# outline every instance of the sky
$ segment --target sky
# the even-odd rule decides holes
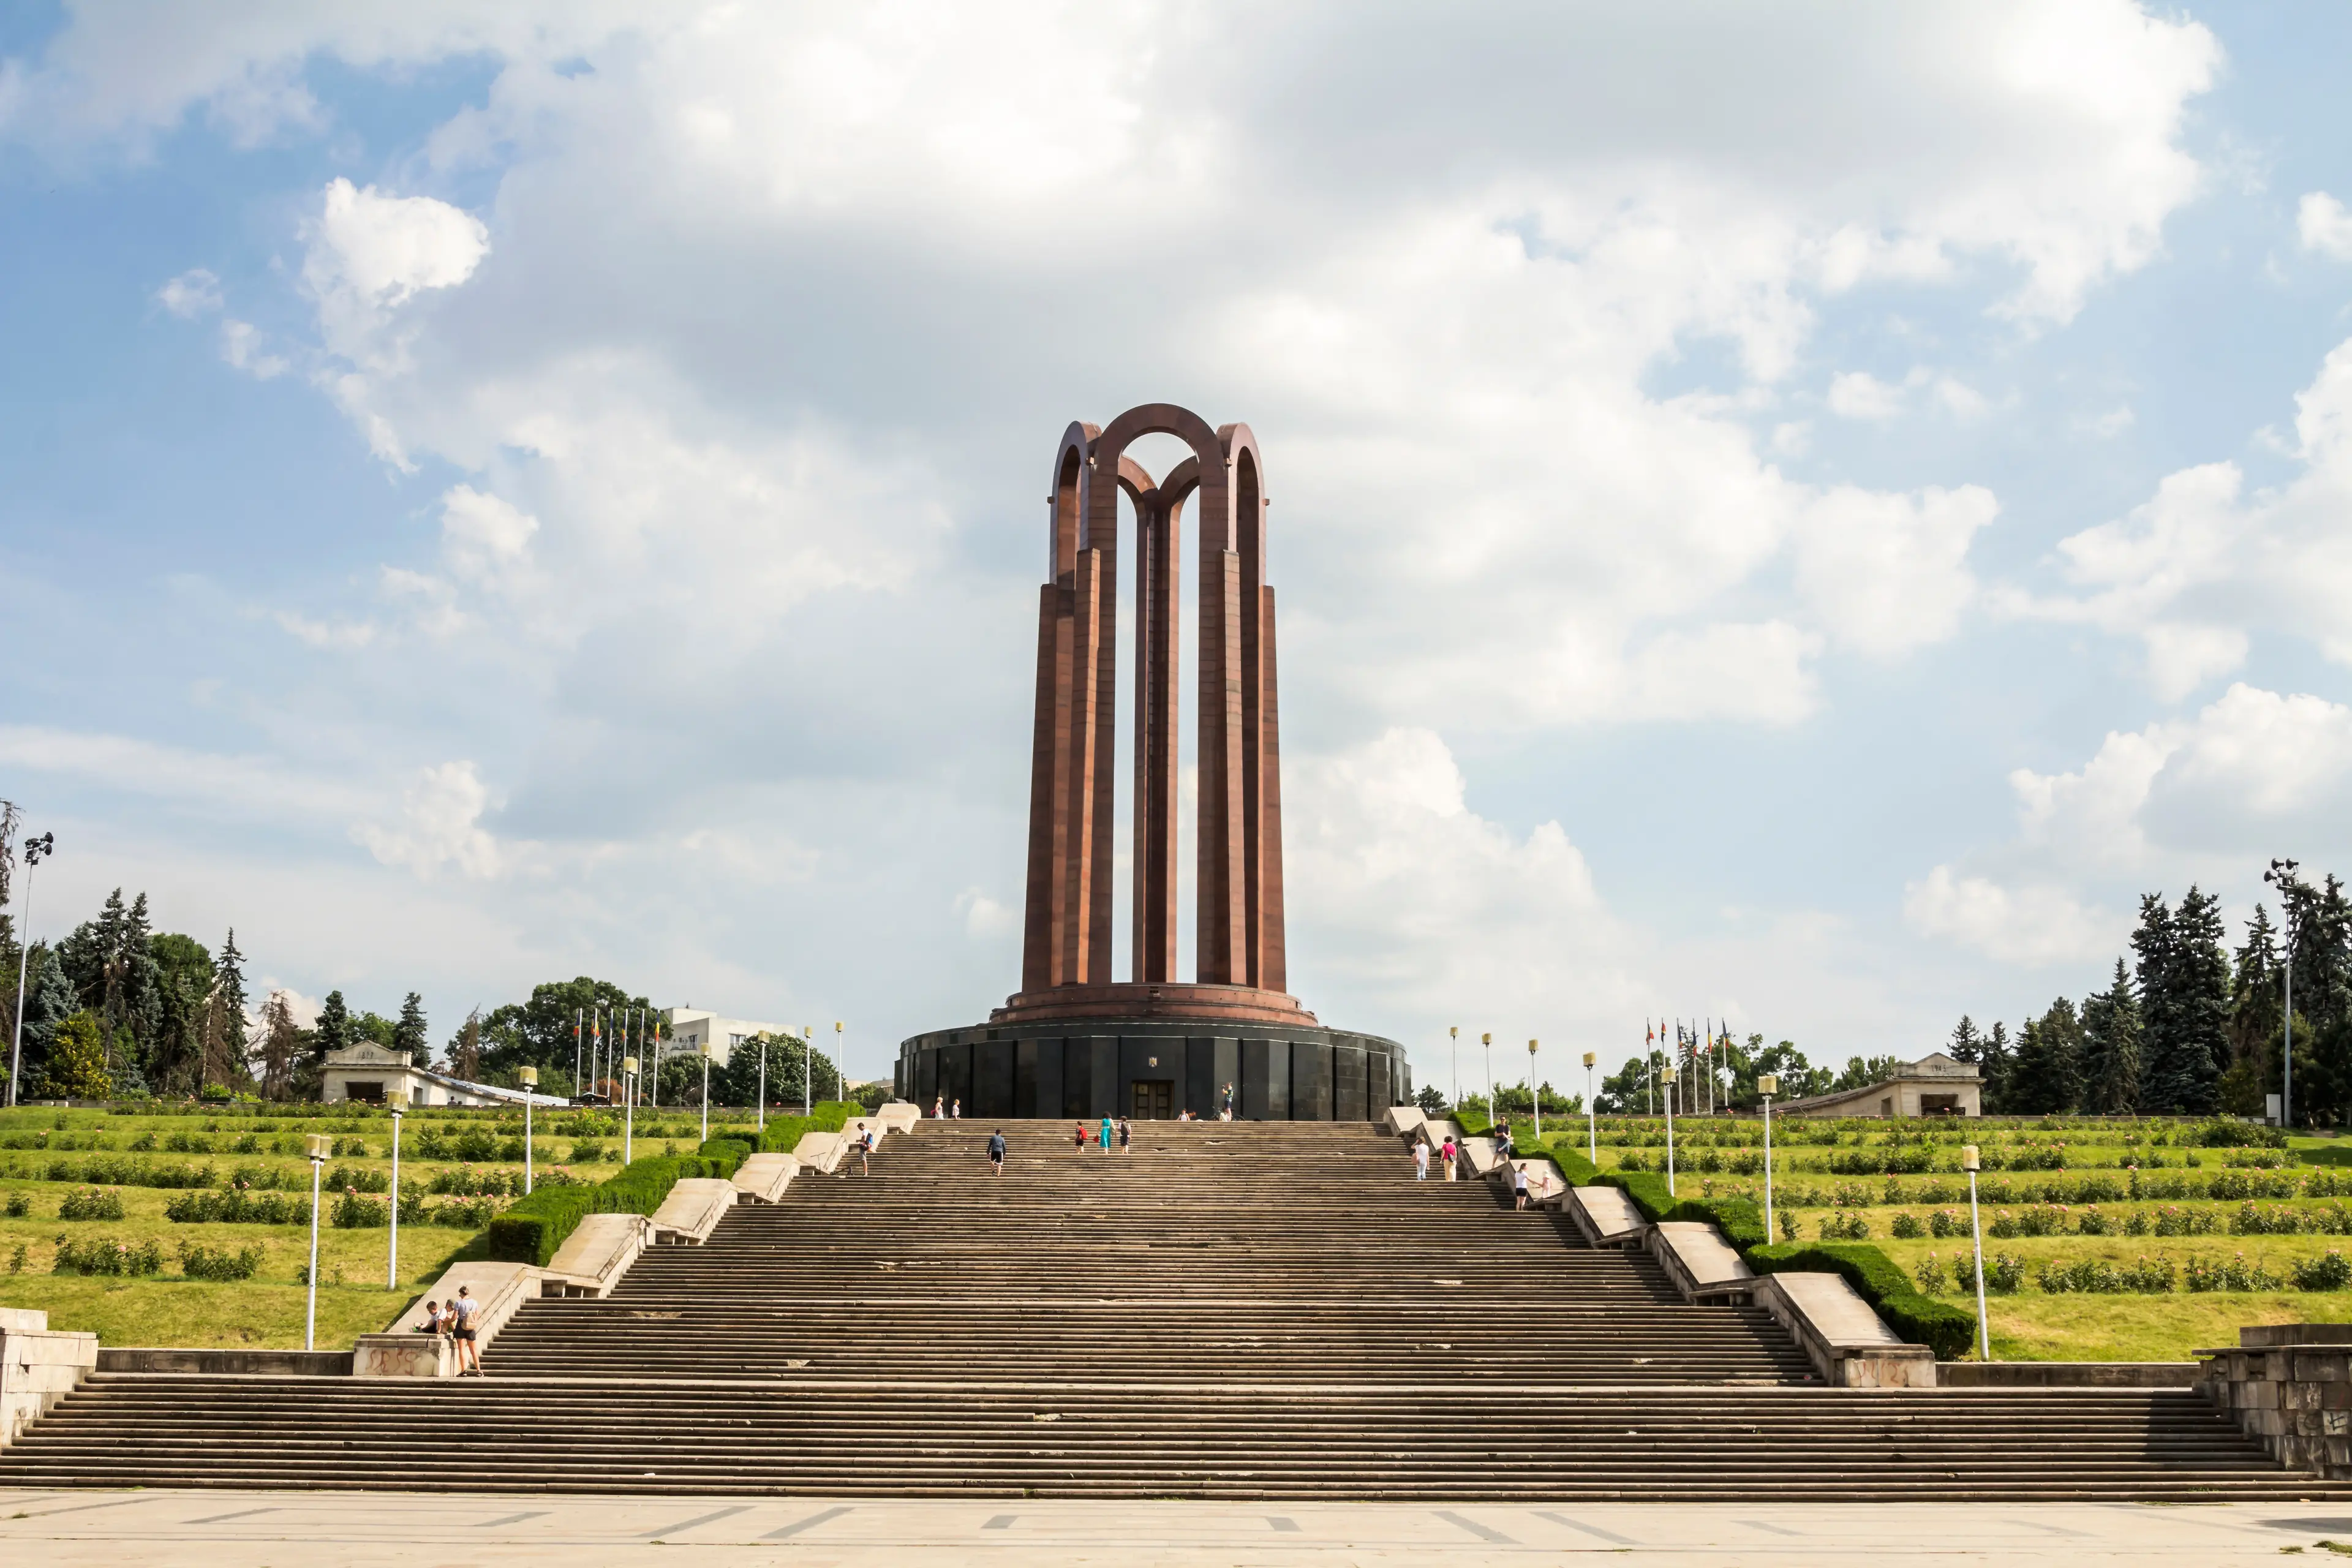
[[[849,1071],[879,1076],[907,1034],[978,1022],[1017,984],[1035,616],[1055,444],[1067,423],[1170,400],[1260,438],[1279,602],[1291,989],[1328,1024],[1393,1036],[1440,1076],[1448,1026],[1614,1064],[1664,1016],[1793,1040],[1818,1063],[1933,1049],[1961,1015],[2017,1021],[2104,984],[2147,894],[2210,889],[2242,921],[2273,855],[2352,872],[2352,113],[2340,89],[2352,12],[2299,5],[1542,4],[979,5],[82,0],[0,12],[0,791],[58,846],[33,882],[30,930],[54,936],[121,885],[206,943],[234,925],[254,983],[390,1013],[418,990],[436,1034],[543,981],[592,973],[667,1004],[788,1025],[845,1021]]]

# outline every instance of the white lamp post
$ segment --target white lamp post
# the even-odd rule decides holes
[[[755,1124],[755,1134],[764,1134],[764,1111],[765,1051],[769,1036],[763,1031],[759,1037],[759,1068]],[[755,1135],[755,1145],[758,1141]]]
[[[1492,1033],[1488,1032],[1480,1035],[1486,1063],[1486,1109],[1491,1129],[1495,1120],[1495,1109],[1491,1058]]]
[[[1449,1037],[1451,1044],[1453,1091],[1449,1105],[1458,1107],[1459,1096],[1459,1064],[1458,1060],[1459,1040],[1459,1026],[1449,1026]]]
[[[404,1112],[399,1104],[394,1103],[390,1111],[393,1131],[391,1154],[391,1200],[387,1279],[387,1290],[396,1289],[400,1194],[399,1183],[400,1135]]]
[[[710,1042],[707,1038],[698,1043],[698,1051],[702,1063],[701,1119],[701,1136],[706,1142],[709,1137],[709,1075],[712,1050]]]
[[[834,1058],[836,1079],[836,1096],[846,1100],[846,1082],[843,1064],[843,1036],[845,1025],[837,1019],[835,1025],[836,1045]]]
[[[533,1187],[532,1105],[539,1073],[535,1067],[525,1066],[518,1069],[518,1079],[525,1096],[526,1130],[525,1133],[526,1195],[530,1194]]]
[[[1528,1077],[1536,1141],[1539,1147],[1542,1135],[1541,1131],[1539,1090],[1538,1086],[1537,1058],[1539,1041],[1531,1037],[1528,1043],[1529,1060]]]
[[[803,1025],[802,1031],[803,1048],[804,1116],[813,1114],[814,1074],[814,1026]]]
[[[1989,1363],[1990,1358],[1980,1231],[1977,1194],[1977,1174],[1979,1168],[1979,1152],[1978,1145],[1965,1145],[1961,1152],[1963,1169],[1968,1173],[1970,1194],[1971,1230],[1974,1253],[1976,1290],[1979,1308],[1980,1359]]]
[[[1673,1134],[1674,1090],[1679,1086],[1678,1079],[1670,1079],[1663,1086],[1665,1120],[1667,1168],[1666,1173],[1670,1196],[1675,1195],[1675,1154]]]
[[[312,1165],[313,1178],[313,1201],[311,1205],[305,1351],[315,1350],[315,1324],[319,1267],[319,1213],[322,1165],[331,1152],[332,1140],[327,1135],[310,1134],[306,1137],[306,1152]]]
[[[1595,1053],[1588,1051],[1583,1054],[1582,1060],[1588,1074],[1588,1162],[1597,1166],[1597,1116],[1594,1083]]]
[[[635,1081],[639,1059],[633,1056],[623,1058],[622,1069],[628,1089],[625,1110],[625,1146],[624,1167],[631,1162],[633,1146],[633,1114]]]
[[[1762,1099],[1764,1124],[1764,1152],[1766,1193],[1765,1197],[1766,1241],[1769,1246],[1778,1233],[1774,1229],[1773,1178],[1770,1130],[1770,1102],[1778,1089],[1777,1075],[1761,1073],[1757,1081],[1759,1091]]]

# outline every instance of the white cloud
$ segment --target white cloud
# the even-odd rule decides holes
[[[974,941],[996,943],[1020,929],[1021,916],[1018,910],[988,896],[978,888],[967,888],[954,899],[954,910],[962,921],[967,935]]]
[[[1987,878],[1957,875],[1949,866],[1937,866],[1922,880],[1906,885],[1903,908],[1905,921],[1920,933],[1979,952],[2004,963],[2030,967],[2092,962],[2116,952],[2130,923],[2120,917],[2086,909],[2063,888],[2045,885],[2006,887]]]
[[[2352,260],[2352,215],[2340,201],[2324,192],[2312,192],[2302,196],[2297,212],[2298,237],[2302,247],[2337,260]]]
[[[1842,373],[1832,377],[1825,400],[1830,411],[1848,419],[1885,424],[1909,411],[1916,395],[1922,395],[1948,416],[1965,424],[1986,416],[1994,405],[1981,394],[1949,374],[1939,374],[1916,365],[1898,383],[1885,382],[1866,372]]]
[[[1886,383],[1866,372],[1843,373],[1833,377],[1826,400],[1831,411],[1845,418],[1882,423],[1894,419],[1903,409],[1906,386]]]
[[[154,298],[166,310],[184,320],[192,320],[200,315],[221,310],[224,303],[218,279],[207,269],[198,267],[172,279],[157,290]]]
[[[2000,507],[1990,492],[1976,485],[1952,490],[1932,489],[1909,496],[1838,487],[1804,506],[1796,527],[1797,585],[1821,623],[1835,641],[1874,657],[1894,657],[1954,635],[1977,587],[1965,563],[1973,536],[1995,518]]]
[[[2352,635],[2344,631],[2341,605],[2352,597],[2352,533],[2342,523],[2352,500],[2352,342],[2331,350],[2315,380],[2296,398],[2295,440],[2286,451],[2302,468],[2286,484],[2248,497],[2242,469],[2233,462],[2212,462],[2178,470],[2161,479],[2153,497],[2122,519],[2099,524],[2062,540],[2058,549],[2067,580],[2087,591],[2078,597],[2021,602],[2021,612],[2057,620],[2084,622],[2143,642],[2150,679],[2160,696],[2175,700],[2242,667],[2253,626],[2305,637],[2337,663],[2352,663]]]
[[[22,725],[0,725],[0,765],[79,780],[110,790],[196,805],[226,816],[335,817],[361,808],[371,798],[365,792],[328,778],[299,773],[265,756],[209,753],[131,736]]]
[[[263,336],[253,324],[229,318],[222,322],[220,336],[220,353],[225,363],[260,380],[271,379],[291,368],[289,362],[282,356],[268,352],[263,346]]]
[[[449,867],[469,879],[497,878],[509,866],[499,842],[478,824],[489,804],[488,793],[471,761],[456,761],[423,770],[404,795],[399,824],[391,827],[366,822],[353,826],[352,836],[384,865],[405,867],[428,880]]]
[[[490,250],[487,226],[463,210],[431,197],[392,195],[373,185],[356,189],[348,179],[337,177],[324,188],[320,210],[310,229],[304,265],[304,280],[322,298],[345,293],[373,308],[396,307],[424,290],[451,288],[465,282]]]

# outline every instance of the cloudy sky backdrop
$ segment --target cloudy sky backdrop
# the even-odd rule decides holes
[[[2213,887],[2243,916],[2273,853],[2352,871],[2352,143],[2340,84],[2352,14],[2311,7],[2004,5],[975,5],[83,0],[0,14],[0,784],[61,847],[36,889],[36,931],[144,887],[164,929],[237,933],[259,979],[388,1011],[418,988],[442,1037],[467,1010],[576,973],[778,1023],[849,1021],[853,1072],[880,1072],[901,1035],[977,1019],[1015,983],[1040,504],[1060,428],[1157,399],[1253,426],[1265,444],[1281,606],[1293,986],[1327,1020],[1431,1046],[1448,1024],[1622,1058],[1655,1015],[1717,1016],[1829,1058],[1931,1047],[1962,1011],[2014,1020],[2104,978],[2145,891]]]

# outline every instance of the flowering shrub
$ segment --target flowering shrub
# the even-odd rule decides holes
[[[2284,1281],[2259,1264],[2249,1264],[2242,1251],[2226,1261],[2218,1262],[2192,1256],[2182,1268],[2185,1288],[2191,1292],[2276,1290],[2284,1288]]]
[[[1918,1239],[1927,1234],[1926,1227],[1917,1216],[1907,1212],[1896,1214],[1892,1222],[1892,1235],[1897,1239]]]
[[[120,1190],[85,1187],[69,1194],[61,1201],[58,1218],[70,1221],[99,1220],[122,1220],[126,1215]]]
[[[2103,1214],[2094,1205],[2086,1209],[2077,1216],[2076,1228],[2078,1234],[2087,1236],[2105,1236],[2116,1234],[2120,1224]]]
[[[152,1240],[133,1244],[109,1238],[93,1237],[82,1242],[59,1237],[52,1269],[54,1273],[113,1276],[152,1274],[161,1270],[163,1260],[160,1245]]]
[[[2340,1249],[2330,1247],[2323,1257],[2295,1261],[2291,1270],[2294,1288],[2299,1290],[2338,1290],[2352,1286],[2352,1262],[2346,1259]]]
[[[1943,1208],[1931,1213],[1928,1222],[1930,1233],[1938,1239],[1968,1235],[1969,1228],[1966,1217],[1958,1209]]]
[[[339,1228],[365,1228],[387,1226],[389,1222],[388,1205],[384,1202],[360,1195],[355,1189],[346,1187],[342,1196],[337,1201],[331,1216],[331,1225]]]
[[[2167,1204],[2156,1213],[2153,1222],[2153,1233],[2158,1237],[2181,1237],[2211,1234],[2217,1229],[2218,1215],[2210,1210],[2188,1209]]]
[[[1844,1240],[1856,1241],[1868,1239],[1870,1232],[1867,1219],[1858,1211],[1842,1210],[1824,1216],[1819,1221],[1818,1233],[1820,1239],[1827,1241]]]
[[[188,1279],[224,1281],[236,1281],[250,1279],[257,1271],[263,1258],[263,1248],[257,1246],[247,1247],[233,1252],[226,1248],[213,1248],[184,1242],[178,1247],[178,1258],[184,1276]]]

